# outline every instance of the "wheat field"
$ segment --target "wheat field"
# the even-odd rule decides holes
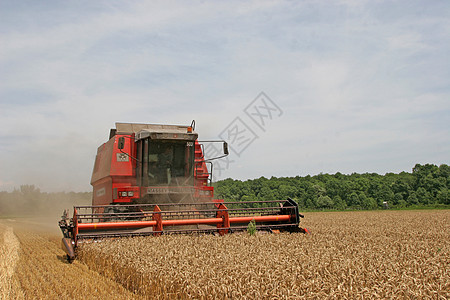
[[[123,284],[128,289],[147,298],[246,299],[325,299],[374,299],[387,298],[420,299],[448,299],[450,290],[449,255],[450,236],[449,211],[376,211],[372,212],[351,212],[309,213],[303,224],[311,229],[312,235],[294,234],[259,234],[252,236],[245,234],[237,234],[222,236],[163,236],[158,238],[148,237],[121,239],[85,244],[82,248],[80,259],[92,269]]]
[[[313,234],[269,234],[257,233],[254,237],[244,233],[222,236],[196,235],[126,238],[85,243],[80,247],[78,259],[71,265],[65,261],[55,220],[54,231],[43,230],[39,222],[27,223],[22,220],[0,220],[0,299],[255,299],[378,299],[382,298],[409,299],[449,299],[450,281],[449,265],[450,227],[448,210],[431,211],[390,211],[307,213],[303,223]]]

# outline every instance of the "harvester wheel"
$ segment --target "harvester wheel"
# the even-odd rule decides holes
[[[69,264],[72,264],[74,260],[74,258],[72,258],[68,255],[66,253],[66,257]]]

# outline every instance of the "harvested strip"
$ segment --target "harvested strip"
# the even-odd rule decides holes
[[[20,297],[22,293],[14,286],[17,286],[17,282],[12,278],[14,274],[17,263],[19,259],[19,255],[18,253],[20,246],[19,242],[16,236],[15,236],[11,227],[2,225],[0,224],[0,292],[0,299],[10,299]]]
[[[96,272],[91,270],[84,264],[76,261],[72,264],[67,263],[64,252],[60,248],[60,238],[33,230],[26,224],[13,224],[15,233],[20,244],[19,255],[14,273],[12,277],[13,281],[17,283],[14,287],[16,297],[9,297],[12,299],[140,299],[138,297],[124,288],[119,284],[103,277]]]

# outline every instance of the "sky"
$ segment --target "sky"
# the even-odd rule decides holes
[[[450,164],[450,1],[131,1],[31,1],[0,0],[0,190],[9,191],[24,184],[33,184],[43,191],[91,191],[90,180],[97,148],[109,139],[109,130],[119,122],[189,125],[195,119],[200,139],[226,139],[230,145],[230,155],[215,165],[215,179],[245,179],[313,175],[321,173],[367,173],[410,172],[416,163]],[[218,144],[208,145],[208,155],[213,156]]]

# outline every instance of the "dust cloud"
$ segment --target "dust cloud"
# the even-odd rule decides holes
[[[31,228],[40,231],[51,233],[56,233],[60,232],[58,223],[64,210],[69,209],[71,214],[73,211],[73,206],[84,205],[90,205],[92,196],[91,192],[74,193],[76,192],[67,192],[51,193],[41,192],[40,189],[32,185],[23,185],[11,192],[0,191],[0,219],[19,222],[23,224],[27,224]]]

